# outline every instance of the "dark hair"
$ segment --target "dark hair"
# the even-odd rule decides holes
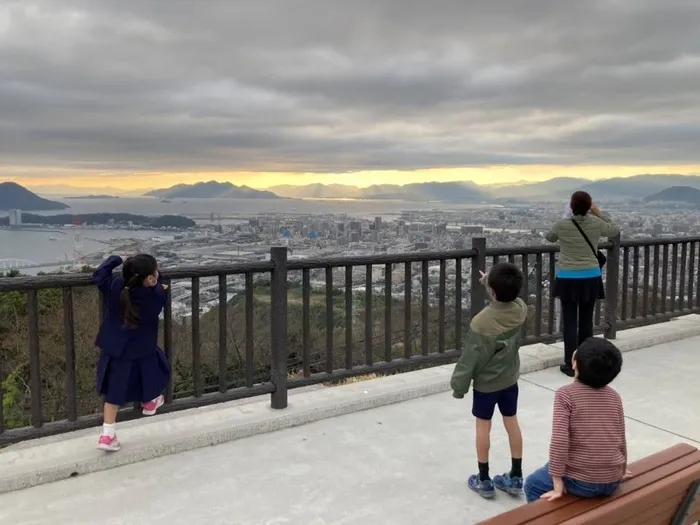
[[[140,320],[139,310],[132,300],[131,293],[132,289],[142,286],[145,279],[150,276],[155,274],[157,270],[157,264],[156,260],[153,256],[146,254],[139,254],[127,259],[123,262],[122,274],[125,286],[121,293],[120,298],[121,315],[125,326],[131,328],[137,326]]]
[[[503,262],[493,266],[488,275],[488,286],[493,291],[496,301],[501,302],[512,302],[519,296],[523,283],[523,275],[520,269],[516,266],[510,263]]]
[[[603,338],[591,337],[584,341],[577,350],[574,357],[578,374],[577,379],[582,383],[596,389],[602,388],[610,383],[617,377],[621,370],[622,364],[622,356],[620,350],[611,342]]]
[[[582,191],[578,191],[573,193],[571,197],[570,206],[572,211],[575,216],[585,216],[590,210],[592,206],[592,198],[589,193]]]

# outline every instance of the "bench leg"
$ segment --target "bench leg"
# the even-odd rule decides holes
[[[700,494],[700,480],[693,483],[681,504],[670,525],[683,525],[687,518],[689,511]]]

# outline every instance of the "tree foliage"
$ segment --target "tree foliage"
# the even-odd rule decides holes
[[[230,389],[270,381],[270,280],[262,277],[253,283],[252,333],[246,334],[246,300],[244,294],[236,293],[226,305],[226,386]],[[27,300],[25,291],[0,293],[0,380],[4,392],[3,401],[6,428],[28,425],[31,401],[28,344]],[[66,354],[63,295],[60,289],[39,290],[39,330],[42,397],[45,421],[66,418]],[[100,320],[100,299],[94,287],[73,288],[74,346],[76,369],[76,385],[79,416],[101,411],[101,402],[95,389],[95,367],[98,355],[94,342]],[[419,289],[413,293],[409,307],[411,348],[404,349],[406,315],[403,294],[391,296],[389,315],[386,309],[386,297],[382,291],[373,293],[370,321],[372,328],[371,352],[374,362],[384,361],[388,351],[392,358],[422,354],[422,328],[421,297]],[[332,292],[332,369],[341,369],[366,363],[366,297],[364,291],[352,291],[350,325],[346,324],[346,294],[340,286]],[[219,389],[219,308],[215,297],[212,302],[203,294],[202,305],[209,304],[209,309],[200,314],[199,333],[201,384],[206,392]],[[193,362],[193,339],[191,318],[173,315],[172,330],[173,389],[176,397],[190,396],[194,393]],[[308,367],[312,373],[328,372],[326,299],[325,290],[311,289],[309,302]],[[289,283],[288,288],[288,371],[293,378],[304,371],[303,295],[300,283]],[[438,351],[439,311],[435,297],[431,297],[428,313],[428,351]],[[455,315],[454,296],[452,292],[445,298],[445,349],[455,347]],[[468,331],[469,311],[462,310],[462,335]],[[352,348],[346,348],[346,331],[351,333]],[[388,318],[390,323],[387,349],[385,326]],[[163,322],[159,341],[163,345]]]

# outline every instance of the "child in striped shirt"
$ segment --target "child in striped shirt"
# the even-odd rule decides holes
[[[580,497],[610,496],[618,487],[627,474],[627,451],[623,405],[619,394],[608,385],[615,379],[621,370],[622,357],[618,348],[609,341],[599,338],[588,338],[574,354],[572,362],[575,373],[575,381],[558,389],[554,399],[553,422],[549,463],[526,478],[524,492],[528,503],[543,498],[553,502],[567,492]]]

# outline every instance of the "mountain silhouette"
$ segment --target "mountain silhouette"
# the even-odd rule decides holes
[[[426,182],[403,185],[384,184],[360,188],[354,186],[333,184],[332,185],[314,184],[299,186],[287,185],[273,187],[269,189],[281,196],[292,198],[361,199],[370,200],[401,200],[413,202],[423,202],[432,201],[452,203],[465,202],[482,202],[491,199],[487,189],[470,182]]]
[[[581,190],[589,192],[595,200],[640,200],[672,186],[683,186],[700,189],[700,176],[669,174],[643,174],[634,176],[595,180],[567,177],[559,177],[540,182],[490,185],[479,185],[469,181],[449,182],[425,182],[402,185],[392,184],[373,185],[366,187],[338,184],[281,185],[272,187],[267,191],[253,189],[246,186],[236,186],[228,182],[211,181],[192,184],[181,184],[168,188],[151,191],[145,195],[166,198],[261,198],[328,199],[399,200],[411,202],[475,203],[505,201],[557,201],[568,198],[574,191]]]
[[[62,210],[70,207],[63,203],[42,198],[24,187],[13,182],[2,182],[0,185],[0,210],[18,209],[24,211],[39,211]]]
[[[152,190],[144,195],[149,196],[163,198],[229,198],[252,199],[275,199],[280,197],[270,191],[258,190],[245,186],[236,186],[229,182],[208,181],[191,184],[179,184],[168,188]]]
[[[700,206],[700,190],[696,188],[687,186],[674,186],[665,189],[659,192],[649,196],[644,199],[647,202],[655,202],[659,201],[664,202],[679,202],[688,203]]]

